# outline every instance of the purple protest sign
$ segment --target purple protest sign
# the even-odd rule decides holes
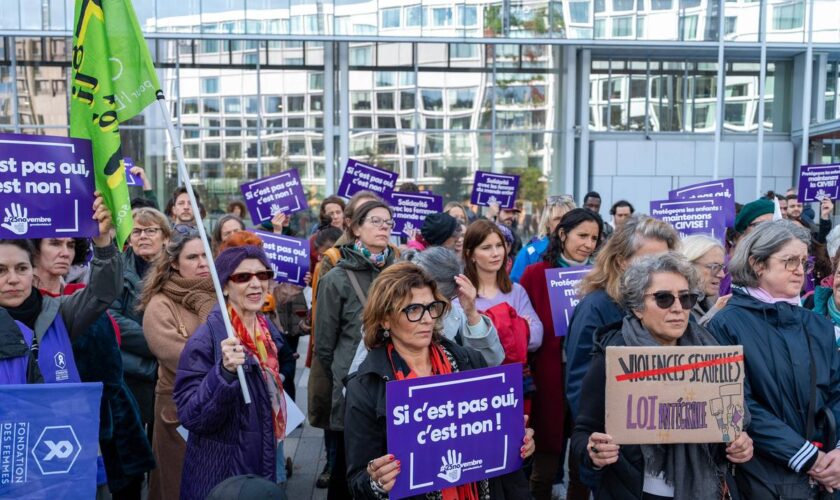
[[[403,467],[390,494],[393,500],[490,478],[517,470],[522,466],[519,450],[524,436],[524,408],[522,394],[522,364],[512,364],[497,367],[461,372],[448,375],[417,378],[388,382],[386,386],[387,445],[389,453],[402,462]]]
[[[99,236],[98,224],[93,220],[94,180],[90,140],[62,137],[15,134],[0,134],[0,204],[0,238],[34,238]]]
[[[392,235],[397,236],[405,236],[411,239],[421,227],[426,216],[433,213],[442,212],[443,206],[443,201],[441,196],[425,194],[393,192],[391,196],[390,202],[393,212],[393,217],[395,224],[392,230]]]
[[[804,165],[801,167],[798,193],[798,200],[803,203],[810,202],[819,202],[826,197],[832,200],[840,199],[840,163],[835,164],[813,165]]]
[[[350,159],[345,169],[338,191],[338,195],[347,198],[351,198],[356,192],[364,190],[372,191],[380,196],[384,199],[389,199],[396,185],[398,173],[385,170],[351,159]]]
[[[566,336],[568,328],[573,311],[579,300],[577,296],[577,286],[586,274],[591,270],[591,266],[578,266],[563,268],[554,268],[545,270],[547,289],[551,307],[555,336]]]
[[[514,208],[519,180],[519,176],[515,175],[490,173],[476,170],[471,199],[472,204],[480,206],[489,206],[496,203],[500,204],[500,208]]]
[[[263,242],[263,248],[275,272],[275,280],[282,283],[289,283],[303,287],[307,286],[303,279],[309,270],[309,240],[291,237],[255,230],[254,232]]]
[[[126,182],[128,186],[138,186],[142,187],[143,185],[142,179],[139,176],[132,174],[130,170],[134,167],[133,159],[129,157],[125,157],[124,162],[126,177]]]
[[[710,235],[725,244],[726,220],[723,205],[723,201],[719,198],[704,198],[692,200],[663,200],[650,202],[650,216],[669,223],[675,228],[682,238],[690,235],[699,234]]]
[[[253,223],[258,224],[271,219],[276,213],[281,212],[287,215],[307,208],[305,196],[297,169],[295,168],[264,178],[242,184],[240,188],[250,213]]]
[[[714,180],[687,186],[673,190],[669,192],[669,199],[674,200],[688,200],[714,198],[718,200],[723,207],[723,212],[725,216],[725,222],[726,226],[734,226],[735,214],[734,179],[730,178],[726,179]]]

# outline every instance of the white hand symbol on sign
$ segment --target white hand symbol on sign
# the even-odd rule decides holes
[[[454,450],[448,450],[447,457],[441,457],[443,466],[441,468],[441,472],[437,476],[451,483],[456,483],[461,478],[461,464],[462,454]]]
[[[10,207],[5,209],[6,218],[10,223],[3,223],[2,227],[17,235],[23,235],[27,233],[28,229],[28,209],[22,206],[18,203],[12,203]]]

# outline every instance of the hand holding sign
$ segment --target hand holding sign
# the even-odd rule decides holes
[[[93,219],[97,221],[99,229],[99,235],[93,238],[94,244],[98,247],[104,247],[111,244],[111,239],[112,217],[110,212],[106,205],[102,196],[99,192],[94,192],[95,198],[93,205],[93,210],[94,212]]]
[[[598,468],[602,468],[617,462],[619,457],[619,445],[613,444],[613,438],[607,434],[594,432],[590,436],[587,446],[589,457],[594,466]]]
[[[753,455],[753,441],[745,431],[739,434],[738,437],[729,444],[726,449],[727,459],[733,463],[744,463],[750,460]]]
[[[820,206],[820,218],[823,220],[829,220],[832,213],[834,209],[834,204],[830,198],[826,197],[821,200]]]
[[[388,454],[370,461],[368,464],[367,471],[372,480],[383,492],[388,493],[394,486],[397,476],[400,472],[401,462],[395,459],[394,455]]]
[[[282,234],[283,227],[286,225],[288,219],[286,215],[282,212],[278,210],[273,216],[271,220],[272,225],[274,234]]]

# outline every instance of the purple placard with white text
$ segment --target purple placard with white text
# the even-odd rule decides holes
[[[724,213],[723,202],[720,198],[704,198],[691,200],[662,200],[650,202],[650,216],[669,223],[676,229],[681,238],[692,235],[700,234],[712,236],[725,244],[726,220],[726,214]]]
[[[517,470],[523,465],[519,453],[524,435],[524,409],[522,393],[522,364],[511,364],[497,367],[466,371],[452,374],[393,381],[386,383],[387,448],[389,453],[402,462],[401,471],[390,494],[390,498],[397,499],[491,478]]]
[[[574,266],[576,267],[554,268],[545,270],[547,289],[551,307],[555,336],[566,336],[571,318],[575,307],[579,302],[577,291],[578,284],[591,269],[591,266]]]
[[[481,206],[489,206],[498,203],[501,209],[509,209],[514,208],[519,181],[519,176],[508,174],[499,174],[480,171],[476,171],[472,191],[471,204]]]
[[[303,287],[307,286],[303,279],[309,270],[310,261],[308,240],[270,233],[263,231],[255,230],[254,232],[263,242],[263,248],[275,272],[275,280],[282,283],[289,283]]]
[[[426,194],[393,192],[391,196],[390,203],[392,208],[395,224],[392,230],[392,235],[413,238],[420,229],[426,216],[433,213],[443,212],[443,200],[441,196]]]
[[[356,160],[350,159],[345,169],[337,195],[350,199],[356,192],[364,190],[372,191],[384,199],[389,199],[394,190],[399,175],[397,173],[381,169],[368,164],[363,163]]]
[[[281,212],[287,215],[307,208],[306,198],[297,169],[293,168],[264,178],[249,182],[243,183],[240,187],[253,222],[259,224],[267,220],[271,220],[276,213]]]
[[[15,134],[0,134],[0,213],[0,238],[92,237],[99,235],[98,224],[93,220],[94,178],[90,140],[62,137]]]
[[[725,224],[729,227],[734,226],[735,216],[734,180],[733,178],[714,180],[687,186],[676,189],[669,192],[669,199],[674,200],[688,200],[714,198],[718,200],[722,206],[725,217]]]
[[[128,186],[138,186],[142,187],[143,185],[142,179],[138,176],[131,173],[130,171],[134,166],[133,159],[129,157],[124,157],[124,163],[126,175],[126,182]]]
[[[798,193],[798,200],[803,203],[812,202],[819,202],[826,198],[833,200],[840,198],[840,163],[835,164],[813,165],[804,165],[801,167]]]

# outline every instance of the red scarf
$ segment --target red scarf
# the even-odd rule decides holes
[[[279,374],[279,365],[277,348],[271,336],[267,322],[262,315],[257,315],[257,326],[254,340],[251,336],[237,313],[232,307],[228,307],[232,326],[237,337],[250,354],[257,360],[262,371],[271,403],[275,437],[279,440],[284,439],[286,424],[286,409],[282,381]]]
[[[415,378],[419,377],[417,373],[412,370],[395,349],[392,342],[387,342],[387,354],[393,368],[396,380],[402,380]],[[445,352],[438,344],[432,343],[429,348],[429,352],[432,375],[440,375],[453,373],[453,369],[449,360]],[[469,483],[458,486],[447,488],[441,490],[442,500],[479,500],[477,483]]]

